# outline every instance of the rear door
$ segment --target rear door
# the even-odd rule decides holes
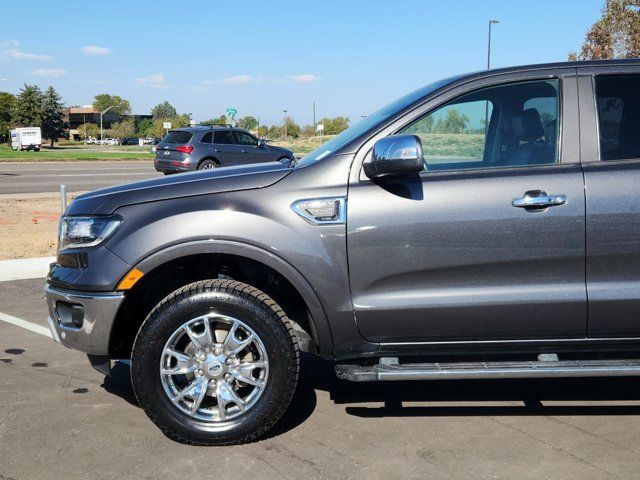
[[[373,181],[361,175],[351,180],[348,198],[347,238],[352,296],[358,328],[366,339],[399,348],[417,343],[451,341],[489,341],[582,338],[586,336],[585,233],[584,184],[578,156],[577,102],[575,68],[488,79],[450,92],[448,100],[435,100],[422,107],[423,114],[412,113],[408,120],[400,120],[390,133],[411,133],[421,137],[425,153],[425,171],[417,177],[394,177]],[[527,207],[527,203],[546,199],[548,208]]]
[[[215,130],[213,133],[213,142],[211,146],[211,156],[217,159],[222,166],[227,166],[235,163],[236,153],[236,146],[230,130]]]
[[[588,335],[593,338],[612,337],[640,337],[640,67],[627,65],[583,68],[579,68],[579,83],[581,126],[581,152],[586,189],[586,269],[589,306]]]

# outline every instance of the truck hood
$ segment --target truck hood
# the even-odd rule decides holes
[[[265,188],[277,182],[290,173],[293,169],[278,162],[271,162],[233,167],[227,167],[204,171],[176,174],[97,190],[78,196],[69,206],[64,214],[68,215],[110,214],[122,206],[184,197],[253,189]]]

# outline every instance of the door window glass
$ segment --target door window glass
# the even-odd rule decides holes
[[[556,163],[558,159],[557,145],[558,127],[558,80],[544,80],[508,84],[487,88],[459,97],[421,118],[398,133],[418,134],[423,144],[425,169],[429,171],[524,166]]]
[[[256,138],[249,134],[245,132],[239,131],[234,131],[234,135],[237,143],[240,145],[257,146],[258,142]]]
[[[640,75],[621,75],[619,76],[596,76],[596,95],[598,116],[600,149],[601,161],[640,158]]]
[[[212,132],[208,132],[201,138],[200,142],[203,143],[211,143],[212,141]]]
[[[213,143],[218,144],[232,144],[234,143],[230,132],[228,131],[215,131],[214,134],[214,138]]]

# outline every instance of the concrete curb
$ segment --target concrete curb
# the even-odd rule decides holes
[[[0,261],[0,282],[26,279],[45,278],[48,272],[50,263],[55,262],[55,257],[39,257],[37,258],[18,259],[4,260]]]

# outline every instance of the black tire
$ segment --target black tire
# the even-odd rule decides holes
[[[163,172],[164,175],[167,176],[165,175],[170,175],[176,172],[168,172],[167,171]]]
[[[239,444],[253,441],[268,431],[286,411],[294,394],[298,379],[300,358],[299,349],[291,322],[281,308],[268,296],[259,290],[241,282],[219,279],[196,282],[177,290],[165,298],[153,309],[140,328],[133,347],[131,373],[133,387],[136,397],[146,414],[169,438],[182,443],[193,445],[220,445]],[[266,348],[269,365],[269,376],[262,394],[253,406],[235,420],[220,424],[202,421],[188,415],[173,404],[163,389],[159,367],[164,346],[173,332],[191,319],[213,311],[239,318],[258,335]]]
[[[218,166],[215,161],[208,159],[204,159],[198,166],[198,170],[203,170],[214,169],[218,167]]]

